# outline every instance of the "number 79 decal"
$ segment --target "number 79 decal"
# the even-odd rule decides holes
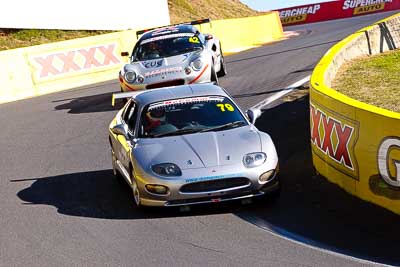
[[[216,104],[217,108],[218,106],[222,112],[225,112],[226,110],[230,112],[233,112],[234,111],[234,107],[232,105],[228,104]]]

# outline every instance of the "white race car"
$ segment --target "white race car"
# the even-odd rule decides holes
[[[219,39],[209,34],[202,34],[194,25],[210,22],[206,19],[188,23],[147,30],[138,31],[137,35],[143,34],[136,44],[130,56],[130,63],[123,66],[119,73],[119,78],[121,90],[123,92],[172,86],[197,83],[212,82],[218,84],[218,76],[224,76],[226,73],[226,66]],[[128,56],[129,52],[122,52],[121,56]]]

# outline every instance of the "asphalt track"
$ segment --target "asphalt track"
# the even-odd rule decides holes
[[[203,206],[184,213],[174,210],[158,210],[140,211],[134,208],[130,189],[113,179],[106,130],[109,122],[116,112],[110,105],[111,93],[119,90],[117,81],[105,83],[6,104],[0,105],[0,120],[3,126],[0,132],[0,197],[0,266],[149,266],[202,266],[207,265],[234,266],[365,266],[374,261],[396,265],[400,264],[399,243],[399,217],[380,208],[353,198],[321,177],[315,176],[311,167],[309,141],[308,94],[307,89],[296,90],[283,100],[281,105],[265,111],[256,126],[270,133],[276,144],[280,158],[283,189],[281,198],[275,203],[240,204]],[[336,42],[356,30],[390,14],[386,13],[355,18],[287,28],[302,33],[297,37],[227,57],[229,74],[219,81],[237,100],[243,108],[247,108],[308,75],[325,51]]]

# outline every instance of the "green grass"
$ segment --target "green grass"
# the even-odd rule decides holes
[[[400,112],[400,50],[395,50],[377,55],[364,57],[356,59],[349,63],[344,64],[339,70],[332,84],[332,88],[354,99],[386,109],[396,112]]]
[[[50,30],[28,29],[24,29],[22,30],[7,30],[3,32],[2,36],[0,36],[0,50],[5,50],[23,47],[53,42],[66,40],[84,37],[107,33],[112,31],[84,31],[62,30]]]

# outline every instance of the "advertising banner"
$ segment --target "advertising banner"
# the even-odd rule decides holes
[[[400,215],[400,113],[384,109],[361,102],[346,96],[329,87],[336,74],[337,69],[345,62],[360,56],[373,55],[400,47],[400,14],[386,19],[353,34],[331,48],[323,57],[314,70],[311,78],[310,97],[310,131],[313,164],[317,172],[350,193],[362,199],[384,207]],[[354,9],[356,13],[361,9]]]
[[[278,10],[281,20],[283,26],[302,24],[317,22],[336,19],[346,18],[374,13],[396,10],[400,10],[400,0],[340,0],[321,3],[298,6]]]

